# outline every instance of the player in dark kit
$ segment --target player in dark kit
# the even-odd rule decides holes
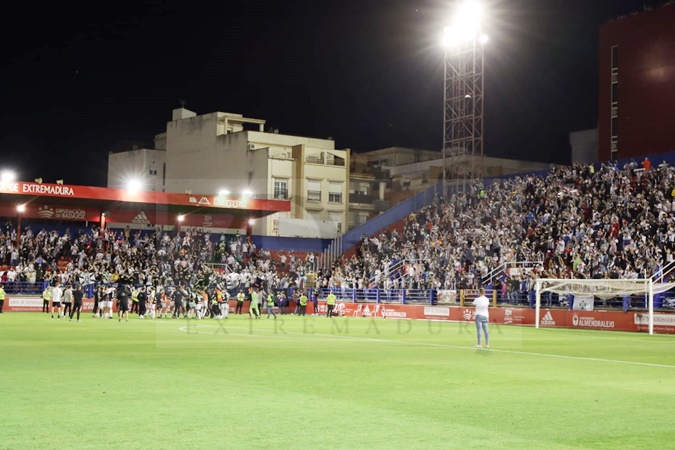
[[[144,319],[144,317],[146,313],[147,308],[146,307],[146,302],[148,299],[148,297],[146,293],[146,289],[145,287],[141,287],[137,297],[138,299],[138,304],[139,312],[138,310],[139,315],[139,319]]]
[[[103,286],[98,286],[94,294],[94,306],[92,312],[92,317],[96,317],[99,311],[99,308],[102,308],[101,304],[104,300],[103,301],[104,295],[104,290]]]
[[[118,294],[118,309],[119,307],[118,316],[118,321],[121,322],[122,316],[125,316],[126,321],[128,322],[129,312],[129,304],[130,296],[129,287],[125,285],[120,290]]]
[[[174,310],[172,315],[172,319],[173,318],[179,319],[183,303],[184,294],[182,286],[173,292],[172,298],[174,302]]]
[[[83,298],[83,293],[80,285],[77,285],[76,290],[72,292],[73,298],[73,308],[70,314],[69,320],[72,321],[74,313],[77,312],[77,322],[80,322],[80,314],[82,306]]]

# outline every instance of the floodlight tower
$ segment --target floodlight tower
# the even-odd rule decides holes
[[[447,195],[447,180],[451,179],[465,190],[470,179],[482,178],[483,154],[483,132],[484,120],[483,109],[484,87],[484,46],[489,38],[483,33],[483,10],[479,0],[465,0],[458,5],[449,25],[444,28],[443,43],[445,48],[444,69],[444,132],[443,155],[443,183],[444,195]]]

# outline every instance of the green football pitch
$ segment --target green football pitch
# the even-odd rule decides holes
[[[491,349],[475,349],[475,330],[472,324],[374,319],[281,316],[276,320],[249,320],[247,316],[232,316],[226,320],[139,320],[135,316],[128,322],[94,319],[85,313],[81,324],[36,313],[7,313],[0,316],[0,448],[107,448],[338,449],[510,448],[557,449],[569,448],[644,449],[674,448],[675,437],[675,336],[491,325]]]

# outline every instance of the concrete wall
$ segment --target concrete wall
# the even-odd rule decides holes
[[[592,164],[599,161],[598,138],[598,129],[592,129],[570,133],[570,143],[572,156],[571,161],[573,163]]]
[[[157,191],[161,192],[163,190],[164,168],[166,157],[166,152],[160,150],[146,149],[139,149],[130,151],[114,153],[109,153],[108,158],[108,175],[107,186],[114,188],[127,188],[129,180],[139,180],[142,184],[142,190]]]
[[[347,222],[349,150],[336,150],[334,140],[310,138],[247,130],[247,126],[262,128],[262,120],[244,118],[240,115],[228,113],[216,113],[194,116],[174,113],[175,120],[168,123],[166,132],[167,176],[167,192],[190,192],[201,194],[217,194],[220,190],[227,189],[232,197],[239,197],[244,190],[249,190],[258,198],[274,198],[274,180],[287,180],[288,193],[293,205],[290,213],[276,214],[254,222],[253,234],[267,235],[275,233],[275,225],[280,217],[306,219],[309,215],[307,208],[320,212],[322,220],[336,220],[337,213],[344,230]],[[306,202],[307,188],[307,178],[321,181],[322,202]],[[343,183],[342,202],[329,202],[329,185],[331,181]],[[334,157],[344,159],[344,164],[335,166]]]
[[[254,155],[247,152],[247,142],[246,133],[238,133],[217,135],[217,113],[169,122],[167,126],[167,192],[184,192],[189,189],[192,193],[207,194],[216,194],[222,189],[228,189],[233,197],[239,197],[242,191],[249,189],[249,167],[252,167]]]

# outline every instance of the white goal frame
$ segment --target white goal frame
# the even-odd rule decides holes
[[[570,279],[540,278],[535,280],[535,328],[540,328],[541,292],[555,292],[561,294],[581,294],[597,296],[614,297],[629,295],[642,294],[648,297],[648,328],[650,336],[654,334],[654,294],[664,292],[675,287],[675,283],[655,283],[652,278],[638,279]]]

